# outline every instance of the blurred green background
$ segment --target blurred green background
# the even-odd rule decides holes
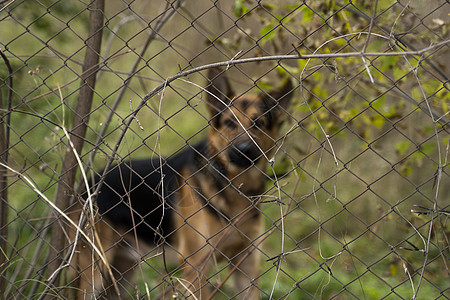
[[[445,299],[449,297],[449,227],[448,223],[450,179],[448,163],[449,125],[448,44],[420,55],[382,56],[387,52],[415,51],[448,40],[450,4],[445,1],[338,1],[187,1],[156,31],[165,11],[171,9],[166,1],[129,1],[109,0],[106,4],[101,61],[87,135],[81,158],[91,172],[99,171],[106,163],[131,112],[150,91],[178,72],[214,62],[271,55],[320,54],[357,52],[380,53],[380,56],[303,59],[245,63],[232,67],[226,72],[239,92],[270,90],[287,77],[297,85],[294,102],[287,115],[273,170],[267,170],[273,179],[267,183],[269,199],[281,197],[280,201],[261,203],[268,237],[260,247],[262,255],[260,283],[263,298],[288,299],[385,299]],[[0,46],[14,69],[11,75],[2,63],[1,76],[2,109],[6,109],[8,76],[14,79],[11,115],[8,165],[28,178],[52,201],[58,183],[62,162],[68,142],[60,126],[70,129],[78,93],[89,25],[88,3],[77,1],[12,1],[0,11]],[[203,101],[205,95],[197,85],[206,86],[205,71],[175,81],[147,102],[120,142],[114,163],[131,158],[169,156],[182,147],[202,139],[208,129],[208,117]],[[8,280],[2,299],[40,298],[46,286],[46,262],[49,246],[49,229],[54,211],[18,175],[8,172],[8,226],[7,246],[1,253],[8,259],[1,276]],[[161,281],[165,271],[159,258],[148,258],[142,263],[145,273],[140,274],[134,297],[147,297],[143,282],[148,282],[153,298],[169,285]],[[221,264],[211,282],[220,283],[228,271]],[[233,296],[229,281],[218,295],[219,299]],[[152,33],[154,37],[143,56],[141,51]],[[129,74],[136,61],[138,65],[136,72]],[[95,151],[92,166],[88,161]]]

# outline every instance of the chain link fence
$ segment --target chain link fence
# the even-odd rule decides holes
[[[279,148],[265,171],[268,179],[258,207],[264,223],[264,232],[252,244],[260,255],[259,272],[255,280],[261,299],[449,299],[449,246],[450,179],[449,168],[449,55],[450,3],[444,0],[416,1],[309,1],[115,0],[106,1],[0,0],[1,91],[0,96],[0,169],[1,217],[0,290],[2,299],[74,298],[77,280],[90,281],[71,267],[74,239],[66,228],[83,221],[73,217],[73,205],[84,199],[82,195],[93,176],[102,176],[102,170],[131,159],[168,157],[206,137],[212,123],[205,103],[208,68],[222,67],[233,88],[240,92],[272,91],[284,81],[291,80],[295,88],[277,144]],[[157,249],[143,251],[134,267],[138,270],[121,298],[188,298],[182,271]],[[229,277],[237,267],[232,261],[216,262],[206,277],[209,299],[245,298]],[[94,204],[87,217],[102,219]],[[99,293],[88,297],[109,298]]]

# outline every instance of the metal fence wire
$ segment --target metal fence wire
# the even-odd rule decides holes
[[[79,1],[45,0],[0,0],[0,198],[0,299],[166,299],[450,299],[449,242],[450,183],[449,162],[450,77],[449,60],[450,4],[448,0],[309,1],[201,0],[95,0]]]

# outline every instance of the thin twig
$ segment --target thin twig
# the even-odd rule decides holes
[[[82,236],[91,244],[93,244],[93,242],[84,232],[81,228],[79,228],[77,224],[73,222],[69,216],[62,211],[40,191],[28,177],[17,171],[5,164],[1,162],[0,161],[0,165],[6,168],[10,171],[18,176],[19,176],[19,178],[23,179],[26,184],[47,203],[57,212],[65,219],[75,228],[79,231]],[[103,260],[101,253],[94,244],[93,247],[94,251],[98,254],[101,259]]]
[[[7,8],[8,6],[14,2],[16,1],[14,0],[12,0],[0,9],[0,12]],[[5,3],[6,1],[7,0],[3,1],[2,2],[2,3],[1,3],[0,3],[1,5],[4,1]]]
[[[437,122],[432,114],[432,110],[420,80],[417,74],[417,69],[413,68],[405,56],[405,59],[412,70],[417,82],[420,91],[428,109],[428,111],[432,120],[436,139],[438,154],[438,163],[436,179],[436,190],[435,195],[433,201],[433,208],[430,219],[429,224],[429,230],[427,238],[427,242],[425,246],[425,255],[423,264],[416,290],[413,295],[413,299],[416,299],[422,282],[427,264],[429,252],[429,246],[431,242],[432,233],[433,229],[433,223],[437,209],[438,196],[440,188],[440,184],[442,176],[442,171],[444,167],[442,159],[441,151],[440,146],[439,134],[437,126]]]
[[[102,67],[107,65],[110,61],[111,60],[128,53],[132,52],[132,50],[128,50],[111,56],[101,62],[97,63],[89,68],[83,72],[78,76],[67,82],[62,85],[59,86],[44,93],[34,97],[24,102],[19,103],[15,108],[25,105],[26,105],[40,98],[57,92],[61,89],[64,88],[74,82],[78,80],[88,73],[90,72],[97,67],[102,68]]]
[[[253,62],[270,61],[278,60],[301,59],[326,58],[349,57],[374,56],[396,56],[415,55],[419,55],[435,49],[444,45],[450,42],[450,39],[418,51],[402,52],[370,53],[352,52],[348,53],[330,54],[293,55],[283,55],[271,56],[257,57],[225,61],[216,63],[208,64],[179,73],[171,77],[168,77],[164,83],[156,87],[142,99],[141,103],[136,108],[128,117],[128,119],[125,123],[111,154],[111,156],[106,164],[105,171],[110,168],[112,162],[133,119],[133,116],[137,114],[153,96],[157,94],[163,88],[179,78],[188,76],[188,75],[213,68],[242,64]]]
[[[378,3],[378,0],[375,1],[375,2],[372,16],[370,20],[369,28],[366,40],[364,44],[362,52],[365,53],[367,49],[371,37],[374,21],[376,14],[377,7]],[[374,83],[374,81],[373,77],[370,72],[369,66],[366,61],[365,57],[363,55],[362,59],[365,67],[368,73],[371,83]]]
[[[110,113],[108,115],[98,135],[97,139],[94,144],[96,148],[99,146],[103,139],[109,124],[116,113],[116,109],[120,102],[121,102],[129,83],[134,76],[136,72],[138,66],[149,46],[163,26],[171,17],[182,4],[184,0],[179,0],[174,4],[172,9],[165,14],[162,19],[158,21],[154,29],[147,39],[145,45],[141,51],[139,56],[134,63],[128,74],[128,78],[126,79],[124,84],[118,94],[111,107]],[[103,184],[104,177],[106,173],[110,167],[114,159],[123,137],[123,134],[120,138],[120,142],[116,143],[116,147],[113,151],[104,169],[104,172],[100,178],[96,188],[95,194],[98,194]],[[92,164],[96,155],[96,151],[92,151],[90,155],[87,163],[86,168],[89,168]],[[128,122],[122,132],[124,135],[130,124]],[[134,109],[131,113],[133,120],[136,114]],[[164,86],[164,83],[161,85]]]
[[[6,113],[0,112],[0,161],[1,161],[7,164],[9,156],[9,150],[11,122],[11,115],[10,111],[12,103],[13,79],[13,69],[8,59],[2,50],[0,48],[0,54],[8,70],[8,84],[1,84],[7,86],[7,96],[6,103],[7,109]],[[4,237],[0,241],[0,249],[7,250],[8,228],[8,189],[7,172],[5,168],[0,168],[0,236]],[[8,258],[0,252],[0,275],[7,267]],[[6,279],[4,276],[0,276],[0,292],[6,289]],[[0,87],[0,108],[3,108],[3,101],[2,90]]]

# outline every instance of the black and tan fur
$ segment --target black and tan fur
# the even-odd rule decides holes
[[[186,296],[191,293],[199,299],[206,299],[212,290],[208,280],[209,269],[214,261],[231,261],[231,265],[237,264],[243,257],[247,256],[239,265],[234,274],[236,292],[241,299],[259,299],[258,278],[259,250],[253,248],[253,242],[262,234],[263,226],[261,214],[255,204],[265,190],[267,160],[275,151],[279,128],[286,108],[292,96],[292,86],[289,80],[280,90],[267,93],[236,96],[222,71],[213,68],[209,73],[206,101],[211,116],[209,133],[205,140],[194,146],[190,145],[166,159],[131,160],[111,169],[107,174],[97,200],[99,215],[96,219],[95,229],[101,242],[97,244],[99,251],[104,251],[110,272],[88,245],[79,240],[76,255],[72,262],[72,268],[81,274],[78,280],[78,299],[84,299],[98,293],[115,294],[116,290],[111,283],[111,272],[123,297],[126,289],[132,287],[131,280],[141,253],[157,246],[165,245],[165,249],[174,249],[183,270],[183,286],[179,285],[179,292]]]

